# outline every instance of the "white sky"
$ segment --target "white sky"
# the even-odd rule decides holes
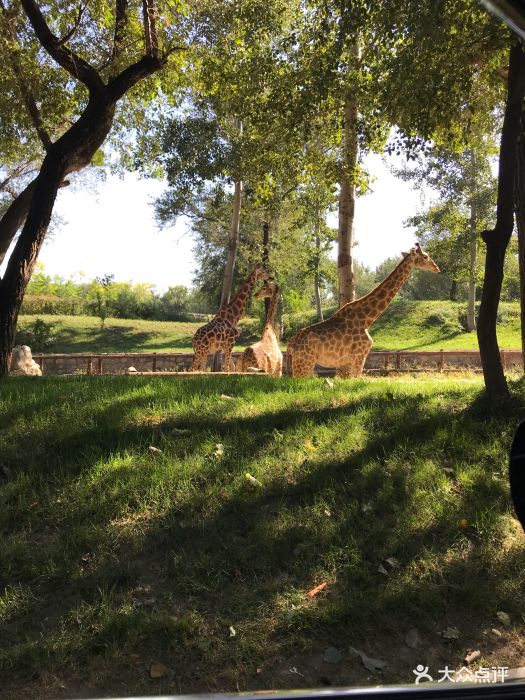
[[[164,183],[153,180],[141,180],[133,174],[127,174],[123,180],[109,175],[106,181],[84,191],[65,188],[59,192],[55,211],[63,220],[63,224],[42,250],[39,259],[44,264],[46,273],[69,277],[81,272],[89,279],[109,273],[114,274],[117,281],[145,282],[155,284],[159,290],[178,284],[190,286],[195,265],[192,251],[193,241],[186,222],[179,221],[176,227],[159,230],[154,220],[152,200],[163,191]],[[403,226],[403,222],[420,207],[420,195],[412,190],[408,184],[394,177],[378,156],[372,156],[366,161],[371,174],[376,178],[371,193],[357,200],[355,226],[357,242],[356,259],[373,269],[387,257],[396,256],[414,243],[414,234]],[[336,219],[330,219],[329,224],[336,225]]]

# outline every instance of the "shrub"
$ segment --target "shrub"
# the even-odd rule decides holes
[[[33,351],[40,352],[44,351],[55,339],[52,334],[55,323],[47,323],[41,319],[37,318],[26,326],[19,328],[17,332],[16,343],[29,345]]]

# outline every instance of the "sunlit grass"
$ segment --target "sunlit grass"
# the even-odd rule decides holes
[[[94,686],[105,693],[224,690],[297,685],[296,679],[256,671],[293,662],[294,654],[320,655],[329,642],[345,653],[351,645],[388,658],[382,680],[411,680],[411,669],[390,640],[416,625],[437,663],[459,664],[467,642],[484,644],[483,630],[497,625],[496,611],[510,613],[514,632],[521,632],[525,600],[525,546],[510,507],[505,460],[514,428],[525,406],[518,384],[508,405],[488,406],[481,397],[481,381],[425,380],[335,380],[333,389],[320,380],[276,380],[266,377],[141,378],[137,377],[79,377],[5,380],[0,392],[0,660],[3,682],[14,689],[43,674]],[[156,661],[171,669],[163,684],[152,686],[147,670]],[[463,642],[449,646],[438,635],[452,622],[461,628]],[[378,570],[386,558],[396,557],[400,566],[386,575]],[[324,580],[327,590],[310,600],[305,593]],[[494,651],[491,659],[501,665],[507,659]]]

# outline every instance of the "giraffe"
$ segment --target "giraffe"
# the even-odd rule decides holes
[[[263,266],[257,266],[248,277],[239,291],[229,303],[223,304],[214,319],[196,331],[192,342],[195,353],[191,371],[204,370],[208,354],[223,350],[224,356],[224,369],[231,372],[234,368],[231,358],[232,350],[235,342],[240,333],[237,324],[245,310],[247,302],[254,286],[259,279],[268,280],[269,274]]]
[[[261,340],[245,349],[238,363],[238,369],[245,372],[250,367],[255,367],[270,375],[277,377],[282,376],[282,363],[283,357],[276,336],[274,323],[279,293],[279,288],[277,283],[271,279],[266,281],[261,289],[253,295],[255,299],[271,298],[262,335]]]
[[[365,361],[373,343],[368,331],[369,327],[387,308],[399,290],[407,280],[412,269],[417,268],[439,273],[438,265],[417,244],[407,253],[403,253],[403,259],[384,281],[368,294],[354,301],[343,305],[331,318],[299,330],[289,342],[287,352],[287,365],[293,377],[305,377],[312,374],[316,364],[337,368],[337,377],[357,377],[361,376]]]

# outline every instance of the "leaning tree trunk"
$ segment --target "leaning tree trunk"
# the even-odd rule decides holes
[[[57,194],[66,174],[88,164],[96,151],[103,143],[111,127],[115,109],[115,103],[106,101],[102,96],[89,102],[84,112],[76,123],[54,144],[50,147],[45,157],[39,174],[34,182],[34,188],[27,217],[17,242],[11,255],[4,275],[0,282],[0,377],[6,376],[9,371],[10,359],[20,307],[48,228]]]
[[[154,29],[154,13],[149,13],[150,28],[146,38],[148,52],[135,62],[130,64],[106,84],[97,70],[52,33],[37,3],[33,0],[21,0],[22,7],[42,47],[72,78],[81,82],[87,88],[89,96],[86,106],[77,120],[55,143],[48,143],[45,156],[37,178],[24,191],[21,205],[20,198],[12,216],[11,231],[16,234],[16,227],[25,219],[22,230],[9,259],[5,273],[0,282],[0,378],[8,374],[11,354],[20,306],[47,232],[58,190],[68,173],[80,170],[87,166],[106,138],[112,125],[117,103],[132,87],[164,66],[169,54],[159,56]],[[148,0],[148,8],[153,8],[155,0]],[[122,25],[116,34],[122,31]]]
[[[26,220],[31,203],[35,187],[36,180],[33,180],[12,202],[0,220],[0,264],[2,263],[9,248],[17,232]]]
[[[355,299],[355,279],[352,252],[354,240],[355,190],[355,175],[357,164],[357,100],[349,99],[345,102],[344,111],[344,128],[342,148],[342,159],[339,201],[338,254],[339,307]]]
[[[521,116],[523,100],[525,95],[525,55],[519,43],[511,47],[509,61],[506,104],[500,144],[497,209],[496,225],[492,231],[483,231],[481,235],[486,245],[485,273],[478,321],[477,332],[486,390],[488,395],[494,398],[508,395],[508,388],[501,360],[496,331],[497,314],[503,279],[504,258],[513,229],[513,204],[517,163],[518,142],[521,129]]]
[[[241,181],[236,181],[234,188],[234,196],[232,221],[228,243],[228,250],[220,304],[222,306],[229,302],[232,288],[235,265],[238,251],[239,242],[240,217],[242,200],[243,184]]]

